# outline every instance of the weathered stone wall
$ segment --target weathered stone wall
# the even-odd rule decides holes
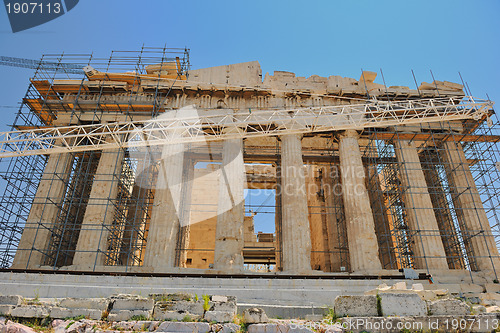
[[[270,319],[262,308],[247,308],[239,317],[235,297],[185,294],[151,294],[148,298],[131,295],[115,295],[108,298],[67,298],[56,300],[25,299],[19,296],[0,296],[0,332],[10,332],[31,333],[36,331],[20,323],[38,321],[41,325],[55,332],[149,331],[154,332],[277,332],[390,332],[413,331],[452,332],[484,332],[496,330],[500,316],[500,308],[491,306],[487,309],[482,305],[470,306],[475,301],[445,297],[446,291],[424,290],[422,284],[414,284],[411,290],[407,290],[404,282],[400,282],[391,287],[381,286],[375,290],[381,294],[360,296],[340,296],[335,299],[332,313],[306,315],[304,319]],[[8,315],[8,320],[1,315]]]

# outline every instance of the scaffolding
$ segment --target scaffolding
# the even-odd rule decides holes
[[[273,138],[266,147],[245,142],[243,156],[246,166],[263,165],[271,171],[246,187],[275,190],[274,204],[246,205],[247,218],[258,209],[270,216],[275,226],[273,235],[257,235],[245,245],[246,264],[258,269],[282,269],[281,144],[276,137],[284,133],[303,134],[304,140],[317,139],[320,144],[304,144],[302,154],[307,169],[309,221],[315,237],[311,254],[315,269],[327,272],[350,272],[349,245],[339,162],[339,131],[354,126],[361,128],[359,142],[382,267],[389,270],[408,268],[428,269],[428,261],[444,259],[450,269],[480,270],[479,262],[492,256],[478,253],[476,242],[488,242],[487,226],[472,228],[464,222],[469,215],[486,213],[497,247],[500,243],[500,125],[488,102],[462,96],[440,96],[424,100],[415,97],[388,95],[374,99],[369,96],[334,97],[337,104],[297,108],[288,107],[271,109],[257,105],[246,117],[221,118],[217,113],[208,114],[200,123],[182,123],[187,163],[194,166],[194,176],[185,171],[184,177],[194,182],[212,169],[215,173],[222,160],[221,138]],[[92,55],[46,55],[41,59],[16,118],[11,132],[1,150],[5,167],[2,171],[2,195],[0,199],[0,268],[11,268],[16,252],[24,252],[35,265],[21,268],[41,267],[54,270],[72,266],[76,255],[88,255],[96,258],[91,271],[103,265],[133,271],[143,265],[158,177],[158,165],[165,136],[153,131],[175,131],[175,123],[166,123],[157,116],[180,108],[189,87],[189,49],[144,48],[139,51],[114,51],[109,58],[99,58]],[[183,225],[176,240],[176,266],[188,267],[195,256],[205,259],[207,269],[214,251],[214,227],[218,204],[196,200],[190,189],[182,189],[181,200],[190,200],[188,212],[180,211],[180,221],[196,214],[201,217],[198,225]],[[241,132],[220,132],[221,124],[229,119],[234,123],[262,121],[260,128],[247,126]],[[423,251],[423,244],[437,239],[443,244],[445,258],[437,258]],[[87,253],[78,250],[81,233],[91,232],[98,247]],[[437,222],[439,232],[420,227],[422,214],[431,214]],[[239,90],[250,99],[265,94],[264,88],[255,89],[239,86]],[[293,124],[283,120],[282,126],[269,126],[270,122],[293,112],[298,120]],[[149,128],[149,141],[136,144],[132,136]],[[408,175],[417,172],[424,180],[425,186],[413,186]],[[403,157],[415,147],[418,159],[408,163]],[[35,242],[27,243],[22,241],[23,230],[34,235]],[[105,193],[94,196],[95,184],[104,184]],[[88,205],[99,207],[97,217],[88,215]],[[458,175],[466,174],[469,168],[473,179],[457,180]],[[193,239],[194,232],[207,234],[205,241]],[[414,204],[423,197],[430,203],[424,207]],[[216,94],[235,88],[225,86],[210,93]],[[463,199],[477,203],[474,207],[463,205]],[[108,160],[108,168],[100,169],[101,160]],[[210,92],[189,92],[196,98]],[[477,202],[473,188],[477,189],[481,203]],[[179,89],[177,83],[188,81]],[[74,128],[85,130],[75,134]],[[312,95],[302,91],[302,96]]]
[[[467,121],[459,123],[449,122],[439,123],[432,129],[423,124],[409,131],[402,129],[391,131],[371,129],[364,132],[369,139],[365,155],[369,161],[368,183],[368,187],[371,197],[382,196],[382,200],[376,200],[381,207],[374,210],[374,219],[386,222],[376,224],[381,254],[383,267],[394,269],[409,268],[421,268],[414,261],[427,258],[417,256],[415,249],[421,241],[422,237],[437,236],[426,234],[426,230],[409,227],[408,215],[411,208],[406,207],[413,196],[421,192],[428,192],[432,203],[431,207],[438,224],[447,262],[450,269],[467,269],[473,271],[479,270],[475,262],[477,257],[471,244],[471,239],[491,237],[486,233],[486,226],[476,229],[471,229],[464,224],[464,213],[478,214],[476,207],[472,208],[465,208],[460,204],[459,199],[472,200],[471,187],[477,187],[497,245],[500,235],[498,225],[500,203],[498,197],[499,192],[500,156],[498,135],[500,127],[496,115],[491,115],[487,121]],[[413,140],[418,151],[420,164],[408,167],[422,170],[426,181],[426,188],[408,188],[401,180],[405,175],[397,156],[394,141]],[[463,166],[469,166],[475,184],[469,183],[465,187],[453,181],[452,173]],[[462,146],[465,154],[461,160],[462,166],[455,166],[447,156],[455,151],[460,151]],[[476,136],[482,136],[490,141],[473,141]],[[456,131],[449,130],[454,126],[461,127]],[[405,192],[409,193],[405,201]]]
[[[36,234],[48,231],[50,241],[45,244],[37,244],[24,249],[32,254],[39,252],[43,257],[41,265],[54,268],[71,265],[92,187],[93,182],[99,177],[96,172],[101,155],[113,155],[115,159],[124,159],[120,169],[110,171],[106,180],[118,184],[118,195],[93,204],[106,206],[105,213],[112,216],[112,224],[95,227],[107,230],[109,247],[104,252],[106,265],[122,265],[126,267],[141,265],[154,193],[154,184],[156,173],[152,153],[138,154],[132,149],[121,149],[116,151],[87,151],[53,155],[49,163],[49,155],[27,156],[3,159],[7,166],[2,175],[3,194],[0,200],[0,267],[7,268],[11,266],[24,229],[32,229]],[[137,117],[152,118],[157,115],[161,101],[169,95],[169,89],[159,85],[164,74],[161,70],[171,71],[174,63],[174,73],[169,81],[170,87],[177,80],[185,79],[190,66],[188,49],[156,48],[143,47],[140,51],[113,51],[110,57],[100,58],[92,54],[80,54],[44,55],[38,65],[13,125],[13,130],[60,125],[62,120],[66,124],[94,124],[103,122],[102,115],[118,114],[128,121],[135,121]],[[125,86],[108,78],[88,81],[83,71],[73,70],[90,66],[101,72],[129,72],[129,79]],[[42,208],[41,216],[52,205],[57,207],[56,221],[29,221],[29,215],[34,206]],[[49,188],[63,182],[64,193],[46,197],[36,197],[37,189],[42,182]],[[147,93],[139,89],[139,82],[147,76],[157,85],[148,85]],[[48,163],[54,164],[58,172],[51,174],[43,174]],[[149,74],[151,65],[159,65],[154,74]],[[146,163],[149,168],[137,170]],[[88,143],[85,138],[81,144]]]

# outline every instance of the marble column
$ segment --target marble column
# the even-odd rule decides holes
[[[143,205],[147,194],[146,190],[134,184],[128,206],[123,208],[128,209],[126,219],[120,239],[120,252],[119,252],[116,264],[124,266],[131,266],[135,264],[138,259],[135,254],[137,246],[140,242],[138,239],[138,234],[144,224],[145,216],[147,211]]]
[[[464,259],[458,236],[458,231],[454,224],[452,214],[446,197],[446,193],[440,178],[437,167],[439,162],[436,158],[425,162],[424,173],[427,183],[429,187],[429,191],[439,229],[441,233],[441,237],[445,250],[447,256],[448,266],[453,269],[464,269],[466,268]]]
[[[355,272],[368,271],[375,271],[383,269],[379,258],[379,249],[375,232],[373,216],[369,198],[365,184],[365,172],[362,161],[357,132],[353,130],[348,130],[343,133],[340,138],[339,147],[341,177],[343,188],[343,197],[348,237],[351,270]]]
[[[75,253],[73,260],[73,265],[82,270],[89,269],[93,269],[97,266],[101,266],[105,264],[105,254],[107,250],[109,231],[114,219],[115,213],[115,209],[114,200],[116,200],[124,153],[121,149],[110,150],[102,151],[92,185],[92,187],[81,226]]]
[[[332,164],[334,165],[327,166],[324,175],[324,190],[326,214],[328,245],[331,269],[332,272],[341,272],[341,267],[348,267],[348,251],[346,246],[347,242],[347,232],[345,229],[344,217],[342,212],[344,211],[342,195],[342,187],[340,177],[340,168],[338,164]],[[345,239],[345,245],[343,242]]]
[[[130,266],[139,264],[140,260],[141,246],[143,242],[144,232],[148,215],[148,199],[151,190],[148,188],[149,180],[152,176],[150,160],[145,154],[137,159],[137,164],[131,196],[128,203],[127,212],[126,224],[124,228],[121,240],[121,246],[118,263],[120,265]]]
[[[393,238],[391,234],[391,228],[390,219],[387,212],[386,202],[380,181],[380,176],[377,170],[377,165],[372,165],[366,168],[367,182],[366,182],[375,223],[375,231],[377,236],[379,247],[379,257],[384,269],[397,269],[396,258],[394,251],[394,247]]]
[[[453,193],[453,198],[455,209],[461,225],[461,230],[468,256],[472,255],[470,261],[474,270],[487,271],[495,271],[498,275],[500,267],[500,263],[499,254],[491,228],[472,174],[462,147],[460,143],[452,141],[447,141],[442,143],[442,148],[440,151],[444,164],[451,189]]]
[[[319,270],[327,272],[331,272],[331,263],[329,253],[328,224],[325,203],[324,169],[317,165],[305,165],[305,179],[308,210],[308,217],[310,229],[311,243],[311,266],[313,270]]]
[[[220,171],[219,190],[219,200],[217,212],[217,220],[215,241],[214,264],[214,270],[233,271],[243,270],[243,251],[244,243],[243,232],[244,210],[244,189],[246,177],[245,168],[243,157],[243,139],[231,139],[223,141],[222,164]]]
[[[275,240],[276,247],[275,251],[276,265],[276,271],[283,271],[282,258],[282,206],[281,187],[282,189],[281,180],[281,161],[279,158],[276,162],[276,183],[275,200],[276,204],[275,225]]]
[[[177,240],[178,244],[178,247],[176,255],[176,261],[175,265],[179,267],[187,267],[187,258],[190,239],[190,229],[191,221],[190,217],[191,213],[191,205],[192,193],[194,178],[194,168],[195,162],[191,159],[186,158],[184,162],[183,178],[181,192],[181,206],[179,219],[180,227]]]
[[[144,258],[144,266],[151,267],[158,272],[164,269],[169,269],[175,267],[175,262],[178,232],[180,227],[179,218],[184,162],[184,144],[167,144],[163,146],[161,157],[159,164],[157,182],[152,212]]]
[[[281,136],[281,174],[282,224],[282,260],[283,271],[293,273],[306,273],[311,271],[311,243],[310,230],[308,218],[308,213],[306,189],[302,154],[301,139],[300,135],[291,134]]]
[[[34,269],[45,263],[46,254],[51,240],[52,231],[55,226],[64,198],[67,183],[70,175],[73,158],[72,154],[66,153],[61,154],[51,154],[49,157],[35,195],[18,247],[11,268],[18,269]]]
[[[435,216],[431,199],[416,147],[414,141],[400,140],[395,140],[394,144],[396,157],[400,166],[400,178],[403,189],[403,199],[409,227],[413,235],[412,239],[413,245],[415,268],[421,269],[442,270],[448,269],[448,264],[437,221]]]

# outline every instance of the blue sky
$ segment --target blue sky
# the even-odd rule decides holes
[[[500,102],[500,57],[500,0],[462,1],[366,1],[361,0],[345,1],[237,1],[101,0],[81,0],[75,8],[60,18],[35,28],[14,34],[10,30],[5,9],[0,7],[0,55],[39,59],[43,53],[93,53],[99,56],[109,56],[111,50],[138,50],[142,45],[149,46],[187,47],[191,49],[191,61],[193,69],[254,60],[259,60],[264,73],[279,70],[293,71],[300,76],[318,75],[322,76],[337,75],[359,78],[362,69],[378,72],[382,67],[388,85],[406,85],[414,88],[411,68],[419,81],[431,82],[430,68],[436,79],[460,82],[458,70],[468,83],[474,96],[485,98],[487,92],[492,100]],[[0,130],[7,130],[17,111],[16,107],[26,91],[32,70],[0,66]],[[375,82],[382,83],[380,75]]]
[[[82,0],[73,10],[59,18],[35,28],[14,34],[10,30],[5,9],[0,7],[0,55],[39,59],[43,53],[93,53],[107,57],[111,50],[138,50],[142,45],[153,46],[190,47],[193,68],[199,68],[255,60],[260,62],[264,73],[279,70],[294,71],[300,76],[319,75],[339,75],[359,78],[361,69],[377,71],[382,67],[388,85],[407,85],[414,87],[410,69],[414,70],[418,81],[431,81],[430,68],[438,80],[460,81],[458,70],[468,83],[474,95],[484,98],[486,93],[494,100],[499,100],[500,55],[500,0],[464,1],[289,1],[180,1],[158,0],[137,1],[117,0]],[[0,106],[15,106],[24,96],[32,70],[1,66],[0,71]],[[1,125],[8,122],[16,109],[1,108],[2,116]],[[377,81],[382,82],[379,74]]]

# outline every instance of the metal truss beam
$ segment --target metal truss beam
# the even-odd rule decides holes
[[[481,119],[493,106],[494,102],[467,97],[455,97],[398,101],[384,101],[370,100],[363,104],[355,104],[287,109],[254,110],[200,109],[186,108],[167,112],[154,119],[143,121],[55,127],[4,132],[0,132],[0,158],[20,156],[62,153],[162,145],[172,143],[202,142],[238,138],[273,136],[291,134],[299,134],[380,127],[468,119]]]

